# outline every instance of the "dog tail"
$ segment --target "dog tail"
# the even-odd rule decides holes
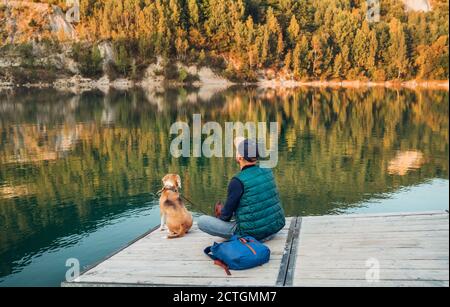
[[[170,239],[180,238],[185,234],[181,234],[175,233],[173,234],[169,234],[167,238]]]
[[[178,231],[173,233],[169,234],[167,238],[170,239],[180,238],[184,236],[185,236],[186,232],[187,232],[184,224],[182,224],[181,226],[180,224]]]

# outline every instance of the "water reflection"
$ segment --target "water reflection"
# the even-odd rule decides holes
[[[227,183],[237,170],[233,159],[173,159],[168,152],[172,137],[168,133],[170,125],[179,119],[190,123],[193,113],[201,113],[203,121],[213,120],[222,124],[227,121],[278,121],[280,125],[279,163],[275,172],[284,206],[288,215],[318,215],[357,211],[368,206],[377,212],[394,208],[374,199],[395,199],[398,205],[408,198],[403,194],[404,188],[427,185],[426,193],[433,194],[435,180],[443,180],[448,183],[448,92],[376,89],[330,90],[307,89],[265,90],[253,88],[233,88],[219,92],[209,89],[175,89],[101,93],[93,92],[76,95],[47,90],[0,93],[0,285],[2,276],[19,281],[39,268],[48,270],[53,282],[63,278],[64,265],[56,269],[49,268],[49,253],[67,256],[69,249],[88,262],[100,258],[157,222],[152,193],[160,189],[160,177],[169,172],[180,173],[183,179],[185,195],[201,206],[193,210],[209,213],[214,202],[225,197]],[[448,209],[448,199],[437,192],[432,205]],[[97,236],[113,226],[118,236],[104,236],[101,247],[96,244]],[[414,205],[414,210],[429,210],[427,202]],[[76,246],[85,241],[84,251]],[[128,221],[135,219],[136,224],[132,227]]]
[[[404,176],[410,171],[419,169],[422,165],[424,161],[424,156],[421,152],[417,151],[406,151],[402,152],[399,152],[395,158],[389,162],[388,170],[389,174],[393,175],[397,175]]]

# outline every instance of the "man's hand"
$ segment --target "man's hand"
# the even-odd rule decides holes
[[[223,204],[221,202],[217,202],[219,203],[216,203],[214,211],[215,213],[215,217],[218,218],[222,215],[221,214],[223,208]]]

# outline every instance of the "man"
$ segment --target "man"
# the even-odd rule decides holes
[[[258,165],[259,156],[257,143],[251,140],[239,139],[236,141],[237,153],[236,158],[241,170],[229,183],[227,200],[218,218],[207,216],[201,216],[198,221],[198,225],[201,230],[211,235],[221,237],[227,239],[235,234],[244,236],[247,235],[252,236],[258,240],[265,241],[269,240],[285,226],[285,218],[279,197],[278,192],[273,174],[271,170],[262,168]]]

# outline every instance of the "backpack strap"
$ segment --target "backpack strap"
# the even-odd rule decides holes
[[[223,261],[219,260],[216,260],[215,259],[214,264],[219,266],[223,268],[228,276],[231,276],[231,273],[228,267]]]
[[[210,246],[204,249],[204,253],[213,260],[218,260],[218,258],[211,254],[211,250],[212,246]]]
[[[211,254],[211,247],[213,246],[208,246],[210,247],[205,248],[204,253],[211,258],[214,262],[214,264],[219,266],[223,268],[228,276],[231,276],[231,273],[227,265],[222,261],[218,258]]]

